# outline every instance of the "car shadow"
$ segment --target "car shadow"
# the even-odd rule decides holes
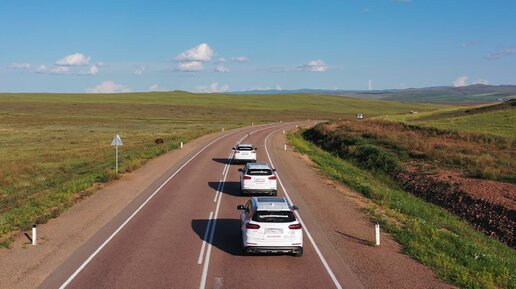
[[[232,196],[242,196],[240,190],[240,182],[228,181],[224,182],[221,183],[225,183],[224,184],[223,188],[221,192]],[[208,185],[215,191],[219,189],[220,182],[216,181],[218,182],[208,182]]]
[[[212,158],[213,161],[224,164],[233,164],[233,160],[232,159],[224,158]]]
[[[231,255],[238,256],[242,256],[242,248],[240,228],[240,219],[216,219],[215,226],[215,233],[211,242],[210,242],[211,227],[213,227],[215,220],[211,220],[210,228],[208,234],[206,234],[207,227],[209,220],[207,219],[194,219],[191,223],[191,227],[201,240],[204,240],[205,235],[207,235],[206,242]]]

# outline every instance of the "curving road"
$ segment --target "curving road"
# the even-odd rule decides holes
[[[278,196],[288,196],[294,204],[303,199],[280,169],[281,164],[276,164],[277,156],[284,150],[282,142],[271,141],[274,136],[281,135],[283,129],[292,128],[296,123],[285,123],[250,127],[228,132],[201,147],[159,178],[132,203],[77,251],[38,287],[41,288],[243,288],[362,288],[349,269],[335,251],[320,229],[315,219],[300,208],[299,214],[304,223],[304,255],[300,258],[289,256],[242,256],[240,248],[239,213],[235,206],[246,203],[247,198],[239,195],[239,165],[231,164],[231,149],[238,141],[258,145],[258,161],[271,162],[278,170],[279,183]]]

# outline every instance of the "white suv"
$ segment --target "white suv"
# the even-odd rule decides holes
[[[250,144],[237,144],[234,148],[233,146],[234,153],[233,158],[233,162],[237,163],[238,162],[256,162],[256,150],[258,149],[252,146],[254,145]]]
[[[270,253],[274,254],[281,253],[287,253],[299,257],[303,255],[303,233],[302,226],[299,222],[294,212],[298,208],[291,205],[285,197],[253,197],[244,205],[240,205],[236,208],[241,211],[240,216],[241,224],[242,246],[242,251],[244,255],[252,253]]]
[[[273,169],[272,169],[268,163],[247,163],[243,169],[238,169],[241,173],[240,178],[240,185],[242,194],[267,194],[273,196],[277,195],[277,179]]]

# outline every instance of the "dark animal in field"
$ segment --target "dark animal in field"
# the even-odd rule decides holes
[[[165,143],[163,142],[165,141],[161,138],[157,138],[156,140],[155,138],[155,144],[157,145]]]

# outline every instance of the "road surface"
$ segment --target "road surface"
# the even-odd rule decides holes
[[[309,214],[304,215],[302,206],[299,213],[304,223],[304,255],[299,258],[288,256],[242,256],[239,227],[239,213],[236,209],[237,205],[245,203],[248,198],[239,194],[239,168],[243,166],[231,163],[231,149],[237,142],[252,143],[258,147],[258,161],[269,162],[276,166],[275,161],[284,148],[281,144],[270,142],[272,137],[296,125],[284,123],[250,127],[226,133],[192,153],[153,184],[125,209],[90,239],[41,284],[40,288],[243,288],[363,288],[354,275],[329,243],[314,217]],[[278,195],[291,198],[294,205],[301,196],[294,190],[287,175],[278,170]]]

